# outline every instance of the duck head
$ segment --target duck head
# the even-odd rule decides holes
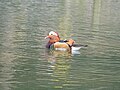
[[[60,38],[57,32],[51,31],[50,31],[46,37],[45,38],[45,39],[49,39],[48,44],[45,46],[48,48],[51,46],[49,45],[53,45],[52,44],[60,41]]]

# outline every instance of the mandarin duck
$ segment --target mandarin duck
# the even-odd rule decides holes
[[[50,31],[46,37],[45,38],[45,39],[49,39],[48,44],[47,42],[46,48],[51,49],[57,50],[68,51],[75,50],[79,50],[81,47],[82,46],[86,47],[88,45],[83,45],[73,44],[76,42],[72,39],[67,40],[65,39],[66,40],[61,40],[58,33],[53,31]]]

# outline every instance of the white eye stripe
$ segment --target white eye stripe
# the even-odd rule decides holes
[[[58,36],[58,34],[56,32],[52,31],[48,33],[50,34],[48,35],[53,35]]]

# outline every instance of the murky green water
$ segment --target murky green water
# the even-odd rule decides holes
[[[0,0],[0,90],[120,90],[120,0]],[[60,34],[61,38],[71,38],[75,39],[76,43],[87,44],[88,46],[87,48],[83,48],[80,50],[80,54],[75,54],[75,55],[64,52],[57,52],[55,51],[51,52],[45,49],[46,40],[44,38],[50,30],[56,31]]]

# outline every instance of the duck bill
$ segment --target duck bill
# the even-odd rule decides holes
[[[50,37],[50,36],[46,36],[45,39],[51,38]]]

